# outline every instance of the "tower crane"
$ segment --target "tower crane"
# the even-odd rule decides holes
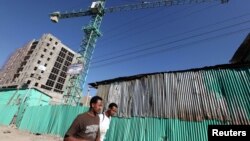
[[[89,69],[91,58],[96,45],[97,40],[101,35],[100,28],[102,20],[105,14],[122,11],[127,11],[143,9],[151,8],[164,7],[168,7],[178,5],[190,4],[210,2],[214,1],[215,2],[219,2],[223,4],[228,2],[230,0],[164,0],[150,1],[148,2],[144,1],[139,3],[126,5],[117,6],[115,7],[105,8],[105,0],[95,0],[88,9],[84,10],[81,9],[76,11],[74,10],[70,12],[54,12],[50,14],[50,18],[52,22],[58,23],[59,19],[65,19],[70,18],[87,16],[91,16],[90,23],[82,29],[85,34],[80,46],[80,51],[78,52],[81,56],[77,58],[77,64],[82,64],[82,68],[80,73],[72,75],[71,74],[63,95],[63,103],[69,105],[78,105],[81,97],[83,88]]]

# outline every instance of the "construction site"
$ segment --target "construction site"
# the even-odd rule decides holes
[[[226,63],[200,67],[177,70],[156,71],[125,76],[114,77],[92,82],[87,81],[89,72],[91,68],[94,51],[98,45],[98,39],[102,38],[101,25],[104,17],[109,14],[124,11],[129,12],[134,10],[176,7],[180,5],[192,5],[210,3],[216,3],[221,6],[229,4],[231,0],[164,0],[136,1],[131,4],[109,7],[105,6],[106,0],[95,0],[86,8],[69,12],[54,11],[47,18],[56,29],[58,21],[63,22],[72,18],[86,17],[90,18],[90,23],[82,28],[84,35],[77,51],[67,44],[54,33],[45,32],[37,39],[31,39],[12,52],[6,60],[0,70],[0,140],[26,141],[40,141],[44,140],[53,141],[61,141],[75,118],[80,114],[88,111],[91,97],[96,95],[103,98],[103,111],[108,110],[109,104],[115,102],[118,106],[117,114],[112,119],[105,141],[208,141],[208,125],[250,125],[250,28],[241,29],[248,33],[233,50],[236,50]],[[90,94],[90,88],[96,93]],[[84,93],[87,87],[89,93]],[[107,60],[113,59],[111,55]],[[159,63],[165,62],[158,59]]]

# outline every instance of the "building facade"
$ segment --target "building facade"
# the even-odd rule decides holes
[[[237,50],[230,61],[230,62],[235,64],[236,63],[242,63],[242,62],[246,63],[248,62],[249,64],[250,60],[250,32],[248,35]]]
[[[38,40],[33,40],[27,44],[23,47],[17,50],[8,60],[5,64],[1,72],[2,78],[0,81],[0,88],[20,88],[27,87],[29,88],[34,87],[46,93],[52,97],[54,103],[60,103],[63,95],[63,92],[66,86],[66,83],[70,76],[67,76],[67,72],[68,66],[72,64],[77,62],[76,59],[80,55],[75,52],[62,43],[59,39],[50,34],[45,34]]]

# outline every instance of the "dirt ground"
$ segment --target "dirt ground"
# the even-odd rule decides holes
[[[35,135],[25,131],[21,131],[13,127],[5,126],[1,126],[0,124],[0,141],[63,141],[63,139],[59,137],[48,135]]]

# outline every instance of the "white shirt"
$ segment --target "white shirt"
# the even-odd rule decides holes
[[[105,138],[106,133],[109,128],[110,123],[111,121],[111,117],[108,118],[105,114],[106,113],[101,113],[103,114],[99,114],[100,122],[100,140],[103,141]]]

